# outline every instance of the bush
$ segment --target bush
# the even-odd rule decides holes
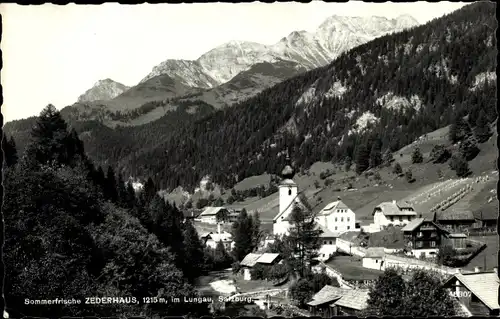
[[[447,149],[444,145],[438,144],[440,145],[435,145],[431,151],[430,156],[431,161],[436,164],[443,163],[445,163],[451,157],[451,153],[448,148]]]
[[[268,275],[269,269],[267,266],[260,264],[256,264],[251,270],[251,278],[254,279],[258,280],[267,279]]]
[[[413,151],[412,156],[412,163],[416,164],[417,163],[422,163],[423,161],[423,156],[419,148],[418,147]]]
[[[399,176],[400,176],[403,172],[401,165],[398,163],[397,162],[394,166],[393,173]]]
[[[278,280],[282,279],[289,274],[289,270],[287,266],[284,264],[275,264],[270,268],[268,273],[267,275],[267,279],[272,280]]]
[[[240,262],[236,261],[232,263],[232,271],[235,275],[236,274],[241,270],[241,267]]]
[[[289,290],[291,298],[299,304],[299,306],[302,306],[309,302],[314,294],[314,286],[312,282],[308,279],[302,278],[290,286]]]
[[[455,171],[458,177],[465,177],[469,175],[470,174],[470,170],[468,164],[468,163],[463,156],[459,155],[453,155],[449,165],[451,169]]]
[[[409,168],[405,173],[405,176],[408,183],[412,183],[416,180],[413,177],[412,172]]]
[[[329,178],[327,178],[324,183],[325,186],[328,186],[332,184],[333,182],[333,180]]]

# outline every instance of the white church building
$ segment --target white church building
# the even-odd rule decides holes
[[[302,205],[302,204],[299,198],[298,186],[292,179],[294,175],[294,171],[290,164],[287,164],[283,170],[281,174],[283,178],[279,186],[279,190],[278,194],[279,198],[279,210],[278,214],[274,217],[273,222],[273,235],[289,235],[289,230],[290,225],[289,218],[291,213],[295,205]],[[289,158],[287,156],[287,162],[289,162]]]

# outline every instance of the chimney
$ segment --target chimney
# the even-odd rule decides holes
[[[220,234],[221,232],[221,223],[217,223],[217,233]]]
[[[480,267],[474,267],[474,271],[475,273],[479,273],[481,269]]]

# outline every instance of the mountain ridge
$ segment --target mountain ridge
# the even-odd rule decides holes
[[[95,83],[94,86],[78,97],[77,102],[91,102],[99,100],[104,101],[110,100],[116,97],[131,88],[123,84],[115,81],[109,78],[105,78],[107,79],[100,80]]]
[[[300,64],[307,69],[323,66],[327,64],[341,53],[355,46],[391,32],[398,31],[418,25],[418,21],[409,15],[402,15],[394,19],[390,19],[382,17],[348,17],[334,15],[324,21],[313,34],[306,31],[294,31],[273,45],[267,45],[246,41],[229,41],[208,51],[195,60],[182,60],[168,59],[156,66],[141,82],[160,74],[166,73],[187,85],[208,88],[226,83],[237,74],[248,69],[253,64],[264,62],[274,63],[278,60],[288,60]],[[335,35],[334,32],[342,32],[342,36]]]

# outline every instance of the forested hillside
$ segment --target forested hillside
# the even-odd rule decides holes
[[[496,119],[496,31],[495,3],[481,2],[469,5],[453,13],[409,30],[381,37],[344,53],[329,65],[286,80],[235,106],[212,113],[209,106],[202,107],[208,111],[194,114],[187,109],[177,108],[179,117],[163,117],[157,121],[133,128],[110,129],[99,123],[78,123],[75,127],[84,141],[90,157],[101,163],[113,163],[124,173],[143,178],[151,175],[160,187],[171,189],[179,185],[192,189],[204,175],[212,175],[214,182],[230,187],[238,180],[265,172],[276,173],[283,165],[282,151],[289,149],[297,167],[303,169],[320,160],[337,162],[369,157],[373,147],[377,151],[396,150],[426,133],[460,121],[467,115],[465,124],[472,128],[486,125],[480,115],[491,123]],[[370,167],[369,162],[357,166],[361,171]]]
[[[348,157],[355,159],[361,153],[369,153],[373,144],[383,150],[389,148],[393,151],[411,142],[423,134],[455,122],[467,115],[468,124],[474,128],[481,111],[491,123],[496,117],[496,32],[495,3],[482,2],[469,5],[451,14],[410,30],[382,37],[343,54],[331,64],[285,81],[232,108],[214,113],[206,118],[176,130],[167,141],[150,150],[146,150],[135,158],[112,158],[125,168],[136,167],[139,174],[155,175],[161,187],[172,188],[178,185],[193,186],[206,174],[213,175],[214,181],[229,187],[237,180],[267,171],[273,173],[283,166],[283,158],[278,156],[282,150],[289,149],[298,167],[305,168],[317,160],[341,161]]]

